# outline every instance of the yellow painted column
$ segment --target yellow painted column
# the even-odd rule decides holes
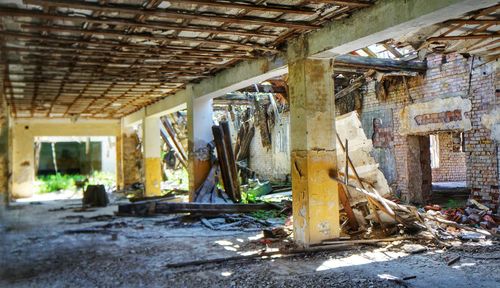
[[[145,188],[145,196],[148,197],[161,195],[161,183],[162,179],[161,170],[161,161],[160,157],[161,155],[160,122],[159,117],[148,117],[143,120],[143,134],[144,156],[144,166]]]
[[[12,187],[11,196],[14,198],[28,198],[34,195],[35,189],[34,180],[35,182],[35,169],[34,164],[35,160],[34,149],[34,142],[33,129],[32,125],[26,124],[19,125],[13,125],[12,130],[12,142],[13,146],[12,161]]]
[[[207,148],[207,144],[213,140],[212,132],[213,118],[213,113],[212,100],[205,98],[196,98],[194,94],[192,85],[187,85],[186,89],[187,95],[187,114],[188,144],[188,165],[189,187],[189,200],[191,203],[194,199],[196,189],[203,184],[211,168],[210,156],[210,152]]]
[[[291,163],[294,233],[294,239],[297,244],[306,247],[312,244],[317,244],[324,240],[339,237],[340,232],[338,186],[337,182],[331,179],[330,175],[336,175],[337,165],[335,146],[335,107],[333,79],[333,61],[329,59],[308,59],[304,56],[307,51],[307,46],[301,38],[296,41],[292,42],[288,49],[290,106],[291,118]]]

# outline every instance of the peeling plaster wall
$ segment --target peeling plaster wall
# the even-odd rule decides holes
[[[428,70],[422,79],[412,79],[408,81],[409,96],[402,82],[389,88],[389,96],[386,101],[377,99],[375,92],[375,82],[371,81],[364,87],[362,115],[363,127],[368,137],[373,137],[374,133],[370,124],[377,118],[380,111],[393,110],[391,123],[387,123],[391,117],[384,117],[385,121],[382,126],[383,136],[388,139],[381,142],[386,154],[393,154],[396,161],[396,178],[391,176],[391,162],[379,161],[381,167],[394,190],[404,200],[409,202],[422,200],[421,195],[417,195],[422,187],[416,187],[421,181],[414,181],[422,167],[413,161],[416,141],[409,141],[412,135],[427,135],[439,132],[465,132],[465,156],[467,160],[467,186],[472,189],[474,197],[494,208],[498,203],[498,183],[499,179],[497,158],[498,134],[498,102],[500,93],[496,93],[495,83],[500,81],[495,63],[485,63],[475,56],[473,73],[470,75],[472,58],[467,59],[458,54],[439,55],[435,54],[427,57]]]
[[[291,163],[290,156],[290,120],[289,113],[287,112],[281,115],[280,123],[275,124],[271,132],[272,138],[271,148],[269,149],[263,147],[259,125],[255,126],[256,131],[250,146],[250,168],[254,171],[261,177],[272,180],[283,181],[290,177],[290,167]]]
[[[399,134],[404,135],[424,135],[431,132],[460,130],[458,131],[467,131],[471,129],[471,121],[465,116],[471,111],[471,100],[458,97],[450,97],[448,98],[439,98],[428,101],[407,105],[399,112],[400,125]]]
[[[500,81],[498,67],[493,63],[483,63],[480,61],[475,61],[471,84],[471,93],[470,97],[472,104],[472,111],[470,116],[472,125],[472,130],[465,132],[465,151],[467,154],[467,182],[468,186],[472,191],[472,197],[493,208],[498,208],[499,192],[498,149],[497,150],[498,142],[494,140],[494,136],[488,125],[484,125],[492,122],[483,119],[491,119],[491,112],[498,110],[498,106],[500,102],[500,94],[496,93],[498,85]]]

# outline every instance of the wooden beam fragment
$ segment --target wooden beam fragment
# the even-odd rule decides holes
[[[426,63],[421,61],[405,61],[392,59],[382,58],[377,58],[367,57],[348,55],[342,55],[334,58],[334,63],[335,67],[354,67],[368,69],[375,69],[381,71],[397,71],[401,70],[412,71],[416,71],[421,72],[426,71],[427,67]]]
[[[460,40],[481,39],[495,39],[500,37],[500,33],[495,33],[491,34],[474,34],[455,36],[443,36],[431,37],[427,39],[427,42],[438,41],[456,41]]]
[[[124,215],[132,215],[141,216],[159,214],[193,213],[196,214],[214,214],[237,213],[244,213],[255,212],[261,210],[272,210],[277,208],[275,206],[267,203],[245,204],[223,204],[201,203],[195,203],[191,202],[185,203],[181,203],[163,202],[159,200],[157,201],[141,201],[128,204],[123,204],[118,206],[118,213]]]

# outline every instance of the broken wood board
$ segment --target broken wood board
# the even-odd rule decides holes
[[[194,213],[197,214],[212,214],[235,213],[247,213],[262,210],[269,210],[276,209],[275,206],[267,203],[247,204],[223,204],[201,203],[174,203],[155,201],[144,201],[146,202],[118,205],[118,215],[129,215],[144,216],[158,214]]]

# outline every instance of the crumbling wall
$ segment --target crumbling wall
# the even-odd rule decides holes
[[[141,177],[141,173],[143,157],[140,148],[139,138],[137,137],[136,133],[133,129],[129,129],[123,132],[121,137],[122,145],[121,147],[122,151],[122,161],[121,165],[123,170],[123,186],[126,187],[137,182],[142,182]]]
[[[390,174],[392,162],[388,161],[379,161],[381,168],[389,181],[394,191],[405,201],[419,201],[421,188],[416,186],[420,181],[414,181],[422,168],[420,163],[415,163],[412,151],[417,151],[417,141],[412,141],[408,138],[414,135],[427,135],[439,132],[464,132],[465,149],[467,184],[473,191],[473,195],[484,203],[494,207],[498,202],[498,168],[496,134],[491,132],[498,124],[498,97],[495,92],[495,84],[497,71],[495,63],[485,63],[477,57],[466,58],[459,54],[444,55],[434,54],[427,57],[428,70],[422,79],[414,78],[408,81],[408,88],[402,80],[396,85],[389,86],[387,99],[378,99],[375,90],[375,81],[370,81],[364,86],[362,115],[363,127],[368,136],[375,140],[374,146],[384,150],[386,154],[393,154],[396,161],[396,177]],[[392,123],[390,123],[391,117],[381,117],[376,113],[392,111]],[[380,124],[378,130],[383,133],[376,135],[372,125],[376,122]],[[441,102],[454,104],[451,108],[446,105],[440,105]],[[470,73],[472,63],[474,67],[472,74]],[[385,160],[393,157],[384,155]],[[456,176],[463,176],[463,171]],[[455,160],[463,161],[463,157]]]
[[[280,122],[275,124],[271,131],[271,148],[264,147],[261,136],[260,126],[255,126],[255,133],[250,146],[250,162],[249,160],[250,169],[256,172],[257,176],[264,179],[283,181],[290,177],[290,130],[289,122],[290,120],[289,113],[285,112],[281,116]]]
[[[482,119],[489,115],[498,108],[500,96],[496,91],[496,86],[498,82],[497,77],[496,65],[484,63],[478,59],[474,59],[474,67],[471,78],[470,97],[472,104],[472,110],[470,114],[472,129],[464,134],[465,142],[465,151],[467,154],[467,181],[468,187],[472,189],[472,196],[492,208],[498,208],[499,190],[499,179],[497,151],[498,144],[495,140],[491,130],[482,123]]]
[[[412,149],[411,145],[418,143],[418,141],[410,143],[407,135],[402,135],[398,133],[401,125],[399,112],[412,101],[417,101],[424,97],[422,84],[422,80],[417,78],[407,79],[409,95],[402,80],[399,85],[390,86],[388,90],[389,94],[386,100],[378,99],[376,94],[375,81],[369,81],[364,88],[364,92],[363,105],[361,117],[364,131],[374,142],[375,151],[373,153],[391,188],[393,193],[402,198],[403,201],[409,202],[415,200],[413,193],[420,191],[421,187],[412,187],[410,183],[410,176],[421,169],[420,164],[410,160],[413,156],[412,151],[419,149],[419,146]]]
[[[461,139],[459,133],[440,133],[437,135],[439,144],[439,166],[432,169],[432,178],[433,182],[443,182],[462,181],[466,181],[466,154],[462,150]]]

